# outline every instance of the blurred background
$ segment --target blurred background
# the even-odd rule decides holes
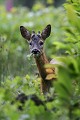
[[[51,24],[52,26],[52,32],[51,36],[47,42],[48,42],[47,47],[47,54],[49,58],[53,52],[54,53],[56,54],[55,48],[52,50],[48,50],[52,44],[54,40],[52,39],[59,40],[61,36],[62,35],[63,35],[62,31],[63,31],[61,27],[65,25],[63,24],[66,24],[66,18],[64,18],[64,11],[62,5],[65,1],[65,0],[25,0],[0,0],[0,30],[1,28],[0,35],[1,39],[0,40],[0,81],[4,81],[6,78],[11,76],[11,78],[17,75],[17,76],[23,76],[27,74],[34,73],[35,75],[36,71],[35,66],[36,68],[36,66],[33,58],[31,57],[30,56],[28,45],[26,41],[22,38],[20,34],[19,27],[20,25],[24,25],[26,27],[30,30],[35,30],[36,32],[39,30],[41,31],[47,24]],[[32,71],[34,71],[33,68],[35,69],[35,73]],[[54,39],[53,37],[54,35]],[[63,39],[62,37],[61,39]]]
[[[30,8],[31,10],[35,3],[36,4],[38,2],[42,3],[43,5],[47,7],[48,6],[52,5],[56,7],[62,6],[60,5],[62,4],[67,0],[29,0],[31,1],[27,0],[22,0],[24,1],[20,0],[1,0],[0,2],[1,4],[5,4],[6,8],[8,11],[14,6],[24,6]]]

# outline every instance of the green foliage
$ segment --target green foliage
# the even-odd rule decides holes
[[[62,7],[56,9],[56,8],[52,7],[46,8],[40,4],[38,4],[40,8],[39,7],[39,11],[36,11],[38,7],[37,8],[37,4],[33,7],[33,11],[29,11],[28,9],[24,8],[13,8],[11,12],[7,13],[2,5],[0,8],[0,61],[0,120],[42,120],[79,120],[80,118],[80,2],[77,0],[68,0],[68,1],[65,5],[64,3],[64,8]],[[57,64],[58,70],[58,78],[56,82],[54,82],[54,86],[52,90],[52,95],[53,95],[53,91],[55,90],[54,96],[52,96],[51,97],[55,99],[50,102],[45,102],[45,105],[47,109],[46,111],[43,105],[37,106],[35,105],[34,101],[30,100],[30,99],[26,101],[23,107],[23,111],[18,111],[17,107],[22,104],[20,102],[16,102],[13,104],[10,103],[15,100],[16,96],[20,93],[24,93],[27,95],[35,94],[43,101],[45,101],[46,97],[45,99],[43,95],[41,95],[39,87],[40,85],[40,79],[36,77],[35,72],[36,74],[36,66],[32,56],[29,54],[29,50],[27,42],[21,37],[19,29],[19,26],[23,25],[30,30],[34,30],[36,31],[44,29],[44,28],[47,24],[51,24],[52,26],[52,32],[50,37],[46,41],[45,45],[45,49],[46,53],[49,58],[54,58],[55,56],[55,59],[63,63],[61,65]]]

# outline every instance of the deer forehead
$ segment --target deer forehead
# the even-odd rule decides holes
[[[31,40],[35,42],[37,41],[37,42],[41,40],[41,36],[36,34],[35,34],[31,36]]]

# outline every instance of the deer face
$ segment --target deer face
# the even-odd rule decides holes
[[[51,32],[51,25],[47,25],[46,27],[42,32],[41,34],[39,31],[37,35],[34,31],[31,33],[24,27],[22,26],[20,26],[20,31],[22,36],[26,39],[27,39],[28,43],[29,43],[30,51],[30,52],[36,56],[36,55],[40,55],[42,53],[43,49],[43,45],[46,38],[49,37],[49,36]]]

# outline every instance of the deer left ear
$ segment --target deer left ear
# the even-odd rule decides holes
[[[47,25],[45,29],[42,31],[41,36],[44,41],[48,36],[49,38],[51,31],[51,25],[49,25],[51,24]]]

